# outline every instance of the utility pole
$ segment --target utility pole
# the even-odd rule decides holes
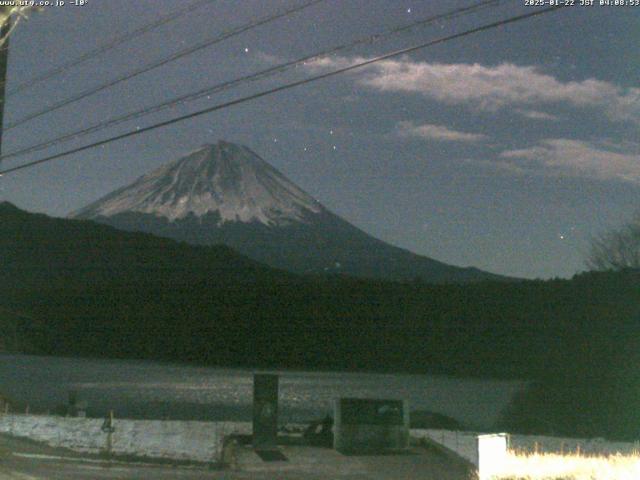
[[[9,33],[11,29],[12,21],[11,17],[7,17],[0,30],[0,39],[4,39],[4,41],[0,47],[0,156],[2,153],[2,138],[5,102],[6,80],[6,76],[8,63],[9,45]],[[0,13],[4,14],[9,7],[5,6],[1,7],[4,11]]]

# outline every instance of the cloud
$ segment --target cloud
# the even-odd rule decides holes
[[[483,167],[492,170],[497,170],[504,171],[511,174],[518,175],[525,175],[537,172],[531,172],[513,162],[499,159],[478,159],[466,158],[461,160],[466,164],[476,167]]]
[[[284,58],[275,55],[260,51],[257,51],[254,55],[257,60],[265,64],[270,65],[277,65],[282,63],[286,60]]]
[[[559,120],[557,116],[544,112],[534,110],[516,109],[515,111],[519,114],[527,118],[537,120],[547,120],[554,121]]]
[[[357,81],[361,84],[382,92],[397,92],[414,93],[450,105],[470,105],[482,110],[493,111],[508,107],[519,107],[532,118],[541,118],[547,114],[524,107],[565,104],[575,107],[588,107],[602,109],[612,120],[630,120],[640,124],[640,88],[625,88],[606,81],[591,78],[578,81],[563,81],[549,74],[544,73],[534,66],[522,66],[506,63],[494,66],[461,63],[453,64],[417,62],[404,58],[399,60],[388,60],[375,63],[356,71]],[[311,69],[333,69],[340,68],[365,60],[361,58],[333,57],[320,59],[306,65]]]
[[[477,142],[485,139],[486,135],[463,132],[450,129],[444,126],[432,124],[427,124],[417,125],[409,121],[402,121],[397,124],[396,129],[398,135],[405,138],[414,137],[440,141],[459,142]]]
[[[547,139],[534,146],[528,148],[503,151],[497,160],[491,162],[495,168],[510,169],[514,172],[539,174],[555,176],[568,176],[604,180],[617,180],[640,185],[640,153],[616,151],[587,142],[561,138],[557,139]]]

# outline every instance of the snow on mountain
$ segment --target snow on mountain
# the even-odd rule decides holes
[[[206,145],[178,160],[163,166],[71,215],[76,218],[93,220],[127,231],[140,231],[197,245],[226,245],[252,259],[276,268],[307,274],[339,273],[369,278],[379,278],[405,281],[418,278],[433,282],[472,281],[497,277],[477,269],[455,267],[386,243],[368,234],[328,210],[247,147],[221,141],[214,145]]]
[[[206,145],[178,160],[167,164],[141,177],[132,184],[116,191],[71,215],[79,218],[110,217],[127,212],[150,214],[173,221],[184,218],[191,214],[199,217],[216,212],[220,217],[220,223],[231,222],[247,223],[256,221],[269,226],[287,224],[293,221],[302,221],[310,213],[322,213],[324,207],[247,147],[221,141],[214,145]]]

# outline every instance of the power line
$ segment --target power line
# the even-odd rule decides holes
[[[99,92],[158,68],[179,59],[219,43],[227,39],[262,25],[290,15],[322,2],[326,0],[309,0],[303,4],[257,20],[231,30],[213,38],[173,54],[147,66],[124,75],[97,87],[90,89],[70,98],[54,104],[44,109],[26,116],[14,122],[8,124],[4,129],[5,131],[10,130],[27,122],[41,116],[52,112],[95,94]]]
[[[106,43],[91,50],[68,62],[48,70],[41,74],[23,82],[8,90],[7,97],[9,97],[54,77],[93,58],[103,54],[126,42],[130,41],[146,33],[180,18],[196,10],[209,3],[212,3],[218,0],[196,0],[185,7],[171,12],[158,18],[154,21],[139,28],[117,37]]]
[[[80,147],[0,171],[0,175],[3,175],[32,167],[64,157],[123,139],[135,136],[160,128],[253,100],[289,89],[341,74],[382,61],[456,39],[541,15],[564,8],[564,5],[545,8],[494,22],[455,34],[443,37],[421,44],[399,50],[329,72],[286,84],[220,104],[137,130],[118,135]]]
[[[5,159],[20,156],[50,147],[74,138],[80,137],[135,119],[158,112],[173,106],[202,98],[236,86],[242,83],[263,79],[309,61],[344,51],[365,44],[373,43],[387,37],[438,21],[446,19],[451,19],[502,3],[507,0],[485,0],[472,5],[436,15],[401,26],[338,46],[298,58],[266,69],[253,74],[247,75],[168,100],[160,104],[155,105],[86,127],[40,143],[12,151],[0,157],[0,162]]]

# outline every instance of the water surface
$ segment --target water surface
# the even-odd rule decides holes
[[[411,410],[427,410],[443,414],[473,427],[490,427],[515,393],[523,386],[522,382],[483,380],[427,375],[286,371],[204,367],[164,364],[147,361],[104,360],[18,355],[0,355],[0,392],[22,404],[28,403],[32,411],[52,411],[67,402],[70,391],[75,390],[80,398],[88,402],[90,416],[102,416],[111,408],[120,418],[158,418],[208,420],[251,420],[252,373],[276,373],[280,375],[280,420],[285,421],[305,421],[322,416],[331,411],[333,398],[354,397],[408,399]]]

